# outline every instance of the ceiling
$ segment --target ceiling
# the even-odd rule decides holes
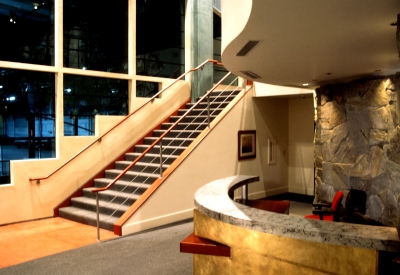
[[[260,77],[254,81],[270,84],[314,89],[319,86],[337,82],[344,82],[361,78],[390,75],[400,70],[400,64],[396,41],[396,27],[390,24],[397,21],[397,16],[400,12],[400,0],[305,0],[253,0],[250,16],[242,32],[226,46],[222,55],[222,61],[227,68],[235,74],[250,79],[239,71],[251,71]],[[261,41],[244,56],[237,56],[238,52],[251,40]]]

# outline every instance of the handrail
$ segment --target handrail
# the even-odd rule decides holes
[[[142,158],[158,143],[179,123],[185,118],[185,116],[198,106],[201,102],[203,98],[208,97],[208,95],[216,89],[231,73],[230,71],[229,73],[222,78],[217,84],[204,95],[189,109],[174,123],[157,139],[147,148],[143,151],[139,157],[138,157],[130,164],[112,181],[106,186],[101,188],[97,188],[90,190],[94,193],[103,191],[107,190],[127,172]]]
[[[85,147],[80,151],[51,173],[48,175],[44,177],[33,178],[29,178],[29,181],[36,181],[37,184],[39,184],[41,180],[45,180],[49,178],[77,157],[86,150],[96,143],[102,140],[103,137],[105,136],[125,121],[144,107],[151,102],[153,102],[155,98],[156,98],[162,93],[176,83],[185,76],[190,73],[204,67],[204,65],[210,62],[215,64],[218,65],[223,66],[221,65],[223,64],[216,60],[208,59],[196,67],[191,69],[183,74],[174,81],[168,85],[168,86],[161,90],[135,111],[128,115],[126,117],[103,134],[94,141]]]

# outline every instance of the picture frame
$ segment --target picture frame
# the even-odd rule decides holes
[[[239,131],[238,134],[238,160],[249,159],[256,158],[256,130],[247,130],[245,131]]]
[[[276,143],[275,139],[268,139],[268,164],[275,164],[276,162]]]

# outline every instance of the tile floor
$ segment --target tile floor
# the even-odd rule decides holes
[[[97,243],[97,228],[90,226],[78,223],[57,217],[34,221],[0,226],[0,268],[9,266],[39,258],[88,245]],[[103,241],[119,237],[109,231],[100,229],[100,239]]]

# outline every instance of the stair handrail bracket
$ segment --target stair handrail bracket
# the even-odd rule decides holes
[[[102,139],[118,127],[123,123],[143,109],[146,105],[150,104],[164,92],[174,85],[176,83],[181,80],[190,73],[198,70],[202,67],[208,63],[212,63],[216,65],[223,66],[223,64],[216,60],[208,59],[196,67],[189,70],[180,76],[164,88],[154,95],[147,101],[141,106],[131,113],[124,117],[121,121],[117,123],[111,128],[107,131],[74,155],[48,175],[43,177],[33,177],[29,178],[29,182],[35,182],[36,184],[40,184],[42,180],[46,180],[58,172],[64,167],[70,163],[84,152],[91,148],[95,144],[99,143]],[[98,190],[94,192],[104,191],[102,190]],[[154,147],[155,143],[151,146]],[[133,162],[136,163],[137,161]]]

